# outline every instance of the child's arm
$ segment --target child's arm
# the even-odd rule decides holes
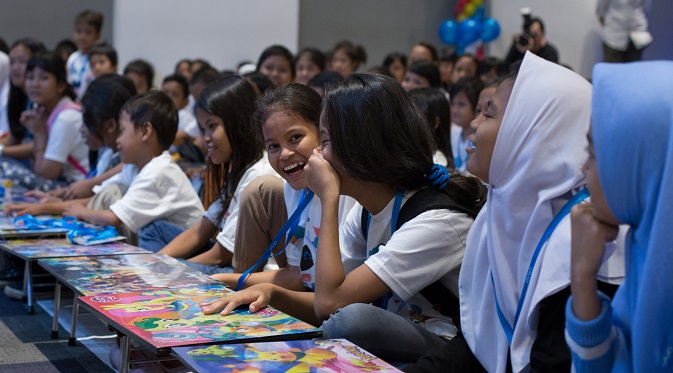
[[[6,206],[4,212],[5,216],[13,215],[18,216],[29,214],[34,215],[46,214],[63,215],[69,215],[63,212],[67,209],[74,206],[79,206],[83,207],[88,204],[89,198],[73,200],[68,201],[44,203],[45,204],[10,204]]]
[[[32,142],[31,143],[11,145],[9,145],[3,150],[2,155],[16,159],[22,160],[26,159],[30,159],[34,145]]]
[[[72,216],[78,219],[86,221],[94,224],[106,226],[104,225],[120,226],[122,223],[120,219],[110,210],[92,210],[85,207],[84,205],[72,204],[65,209],[63,213],[65,215]]]
[[[287,289],[299,291],[305,291],[306,288],[301,279],[301,274],[299,268],[295,266],[288,265],[286,267],[275,270],[251,273],[248,277],[243,287],[244,289],[257,284],[266,283],[270,283]],[[210,276],[216,279],[223,282],[232,288],[235,288],[241,275],[240,273],[218,273]]]
[[[315,294],[306,290],[301,292],[287,289],[272,284],[265,283],[252,286],[249,288],[231,295],[209,302],[205,302],[201,304],[203,314],[211,314],[220,311],[222,315],[226,315],[239,306],[248,303],[250,312],[256,312],[269,304],[282,311],[314,325],[321,325],[321,320],[317,319],[314,310],[313,302]]]
[[[233,257],[233,253],[226,248],[222,246],[219,242],[215,242],[217,243],[210,249],[203,253],[193,257],[188,260],[190,261],[206,265],[219,266],[226,266],[231,264]]]
[[[320,234],[317,252],[316,266],[315,297],[314,305],[316,316],[321,320],[325,320],[338,309],[353,303],[369,303],[389,292],[390,288],[375,274],[365,265],[361,265],[346,276],[344,269],[339,246],[339,224],[338,220],[339,200],[339,178],[331,164],[323,158],[321,152],[315,151],[305,169],[308,185],[321,200],[322,208]]]
[[[194,225],[183,232],[174,239],[158,252],[158,254],[164,254],[176,258],[188,258],[193,255],[193,253],[207,244],[209,239],[216,232],[217,228],[210,220],[204,217]]]
[[[121,163],[100,175],[98,175],[92,178],[83,180],[72,183],[65,191],[63,198],[66,199],[89,197],[93,195],[93,187],[100,184],[104,181],[117,174],[122,170],[124,164]]]

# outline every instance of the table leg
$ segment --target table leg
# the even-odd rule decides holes
[[[58,317],[60,307],[61,293],[61,285],[59,281],[56,281],[55,288],[54,302],[53,319],[52,324],[51,339],[59,339],[58,330],[59,326]]]
[[[76,346],[76,326],[78,314],[79,306],[78,299],[76,295],[74,297],[73,304],[71,324],[71,328],[70,335],[68,342],[69,347],[70,346]]]
[[[130,340],[128,336],[123,335],[120,340],[120,360],[119,373],[128,373],[129,367],[130,344]]]
[[[24,290],[27,296],[27,310],[28,314],[34,314],[32,287],[32,264],[30,260],[26,260],[25,264],[24,279]]]

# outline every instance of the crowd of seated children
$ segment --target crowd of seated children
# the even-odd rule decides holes
[[[0,176],[28,189],[41,204],[7,204],[5,215],[58,213],[96,224],[118,226],[136,244],[152,251],[173,256],[239,290],[236,294],[201,304],[203,312],[227,314],[244,304],[254,313],[269,304],[322,328],[324,338],[345,338],[410,372],[533,371],[603,370],[653,370],[669,367],[670,344],[665,313],[670,283],[648,274],[665,272],[671,261],[665,253],[667,212],[656,206],[667,202],[665,187],[670,164],[671,121],[665,76],[673,75],[670,62],[596,67],[592,110],[591,85],[572,71],[530,53],[504,78],[500,61],[444,51],[440,57],[431,43],[414,44],[408,56],[393,52],[370,74],[357,73],[367,56],[363,47],[343,40],[326,53],[306,47],[295,56],[281,44],[264,48],[253,71],[243,76],[217,70],[204,60],[180,60],[159,91],[153,89],[154,68],[148,61],[132,60],[118,76],[115,48],[99,43],[102,15],[86,10],[75,18],[76,51],[66,61],[34,39],[20,39],[9,48],[8,81],[0,92]],[[185,173],[174,161],[167,149],[189,143],[205,153],[204,192],[202,200]],[[621,223],[632,226],[625,245],[613,242]],[[628,124],[644,117],[654,125],[646,132]],[[17,273],[0,267],[0,286]],[[631,171],[625,176],[609,165],[621,164]],[[90,172],[88,150],[98,152]],[[634,89],[641,93],[634,102],[627,98]],[[277,266],[264,267],[271,254]],[[636,152],[622,151],[628,142]],[[290,231],[277,234],[290,221]],[[646,93],[641,80],[654,90]],[[644,348],[633,341],[648,341]]]

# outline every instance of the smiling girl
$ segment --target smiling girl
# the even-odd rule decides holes
[[[200,128],[202,132],[207,151],[206,177],[205,181],[206,189],[205,201],[208,209],[201,220],[195,225],[183,232],[177,227],[164,222],[153,223],[153,228],[144,236],[140,237],[142,247],[178,258],[188,258],[191,265],[207,273],[218,273],[232,270],[230,266],[237,241],[236,232],[241,192],[254,177],[272,172],[263,156],[263,151],[259,129],[254,122],[254,104],[256,97],[254,89],[248,81],[236,75],[221,78],[206,86],[196,104],[195,113]],[[212,236],[219,231],[215,244],[208,243]],[[211,249],[195,256],[199,251],[207,247]]]

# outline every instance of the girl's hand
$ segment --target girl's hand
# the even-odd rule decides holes
[[[338,199],[340,194],[340,182],[338,174],[330,162],[324,159],[323,155],[320,149],[314,149],[312,156],[308,160],[308,164],[305,166],[304,170],[306,177],[308,188],[312,191],[323,201],[330,199]]]
[[[35,109],[32,109],[22,112],[20,119],[20,123],[32,133],[33,135],[46,134],[47,130],[46,125],[47,117],[44,108],[39,108]]]
[[[5,206],[4,213],[5,216],[21,216],[29,214],[32,215],[39,215],[43,213],[42,206],[38,204],[9,204]]]
[[[571,259],[571,272],[574,277],[579,276],[584,279],[591,279],[595,280],[599,269],[602,264],[602,260],[605,253],[605,246],[607,242],[615,240],[618,234],[619,227],[608,225],[596,219],[593,214],[593,208],[591,203],[584,203],[574,206],[571,212],[571,240],[572,244]]]
[[[32,190],[24,193],[24,196],[27,197],[37,199],[40,204],[48,203],[53,202],[60,202],[63,200],[56,195],[50,192],[44,192],[37,190]]]
[[[88,209],[84,206],[79,204],[72,204],[64,208],[62,216],[72,216],[78,219],[82,218],[84,211],[85,213]]]
[[[253,313],[258,311],[268,305],[271,301],[273,293],[273,285],[268,283],[258,284],[237,292],[231,295],[214,300],[201,303],[200,306],[204,314],[212,314],[219,311],[221,315],[226,315],[230,313],[239,306],[245,304],[249,304],[249,311]]]
[[[66,188],[62,197],[66,200],[81,198],[89,197],[93,195],[91,182],[90,179],[86,179],[75,182],[71,184]]]

